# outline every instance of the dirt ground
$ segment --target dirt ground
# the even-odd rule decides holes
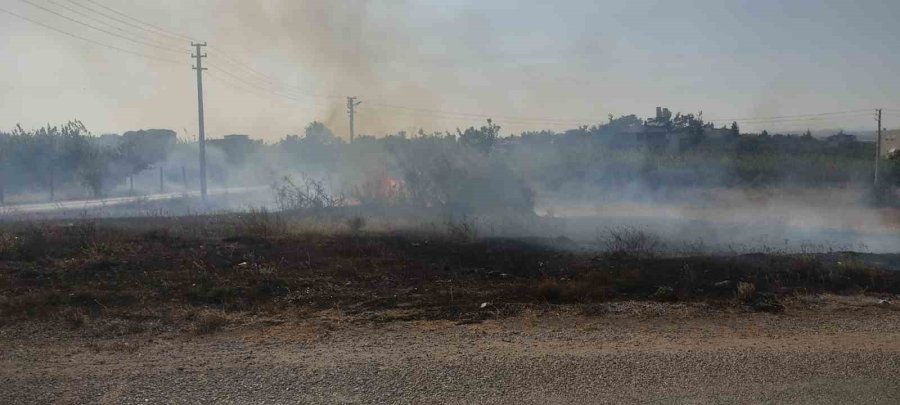
[[[514,315],[470,323],[445,320],[382,321],[384,313],[348,315],[338,310],[326,310],[310,316],[230,314],[223,326],[205,331],[163,329],[112,336],[99,332],[92,322],[78,327],[24,321],[0,327],[0,403],[236,403],[853,403],[900,403],[900,305],[879,303],[874,297],[819,296],[792,299],[781,314],[743,312],[739,309],[713,308],[701,303],[618,302],[579,306],[531,306]]]

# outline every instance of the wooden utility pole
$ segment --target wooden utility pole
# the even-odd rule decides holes
[[[202,72],[207,69],[202,67],[202,58],[208,57],[206,53],[201,53],[201,47],[207,46],[206,42],[200,43],[191,43],[197,52],[191,55],[196,59],[196,65],[192,68],[197,71],[198,105],[199,137],[200,182],[201,196],[203,202],[207,202],[207,185],[206,162],[205,137],[202,78]]]
[[[160,193],[164,193],[164,178],[163,167],[159,165],[159,189]]]
[[[877,132],[875,158],[875,165],[874,184],[877,186],[879,183],[879,175],[881,155],[882,133],[882,110],[877,108],[876,113],[876,118],[878,126],[877,128]]]
[[[353,143],[355,136],[354,119],[355,121],[355,107],[361,104],[361,101],[356,101],[357,97],[347,97],[347,106],[349,118],[350,134],[350,143]]]

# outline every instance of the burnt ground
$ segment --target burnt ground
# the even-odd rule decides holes
[[[620,300],[697,301],[764,311],[779,311],[781,297],[818,293],[888,295],[900,293],[900,272],[892,270],[894,255],[869,255],[850,252],[814,254],[758,254],[664,257],[650,251],[625,248],[603,252],[584,249],[565,239],[523,239],[479,238],[438,233],[288,232],[267,222],[226,226],[221,218],[198,217],[178,220],[163,218],[144,220],[139,227],[129,223],[82,221],[70,223],[31,224],[5,229],[0,242],[0,318],[3,322],[52,316],[60,311],[82,311],[86,316],[136,313],[148,308],[213,308],[228,311],[264,310],[310,312],[339,308],[351,314],[398,309],[409,319],[475,320],[485,316],[485,302],[497,313],[512,314],[525,304],[587,304]]]
[[[0,367],[1,403],[315,403],[456,402],[537,403],[706,402],[895,403],[900,396],[896,366],[900,363],[897,299],[900,283],[895,256],[852,253],[665,256],[634,244],[600,253],[565,239],[479,238],[464,232],[360,232],[288,229],[265,213],[247,217],[154,218],[139,220],[51,222],[7,225],[0,234]]]

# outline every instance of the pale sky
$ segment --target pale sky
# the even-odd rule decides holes
[[[210,73],[204,77],[208,137],[242,133],[272,141],[299,132],[310,120],[326,121],[341,137],[347,134],[344,95],[360,97],[357,133],[380,134],[402,130],[445,130],[482,124],[484,116],[494,116],[506,133],[532,129],[560,129],[605,121],[607,114],[650,116],[657,105],[683,112],[701,112],[721,126],[732,119],[886,109],[885,127],[900,127],[900,83],[893,74],[899,71],[900,1],[726,0],[692,1],[552,1],[450,0],[433,1],[165,0],[0,0],[0,8],[70,33],[119,48],[176,62],[162,62],[88,43],[0,12],[0,72],[3,97],[0,106],[0,128],[33,127],[79,118],[96,134],[144,128],[169,128],[188,138],[197,134],[196,76],[191,67],[189,40],[137,28],[139,24],[99,6],[103,5],[170,32],[208,42]],[[871,110],[802,121],[795,119],[741,122],[743,130],[793,130],[828,128],[874,128]],[[67,20],[35,5],[132,39],[128,41]],[[229,62],[229,57],[265,75],[267,79]],[[232,76],[253,84],[252,91]],[[386,104],[420,110],[387,108]]]

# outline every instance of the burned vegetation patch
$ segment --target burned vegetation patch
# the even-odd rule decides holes
[[[625,249],[611,253],[574,248],[569,241],[535,238],[456,238],[442,234],[408,233],[313,233],[268,235],[216,233],[185,235],[158,229],[131,229],[119,226],[44,224],[41,228],[5,230],[0,258],[0,314],[8,321],[77,308],[93,315],[131,313],[156,309],[195,307],[229,311],[288,311],[306,313],[337,308],[348,313],[377,313],[389,310],[405,312],[407,317],[468,319],[474,316],[500,316],[521,305],[562,304],[589,304],[613,300],[714,301],[754,311],[781,311],[780,297],[796,294],[837,293],[897,294],[900,290],[900,272],[890,270],[871,257],[854,253],[669,256]],[[32,238],[39,239],[46,246],[34,249]]]

